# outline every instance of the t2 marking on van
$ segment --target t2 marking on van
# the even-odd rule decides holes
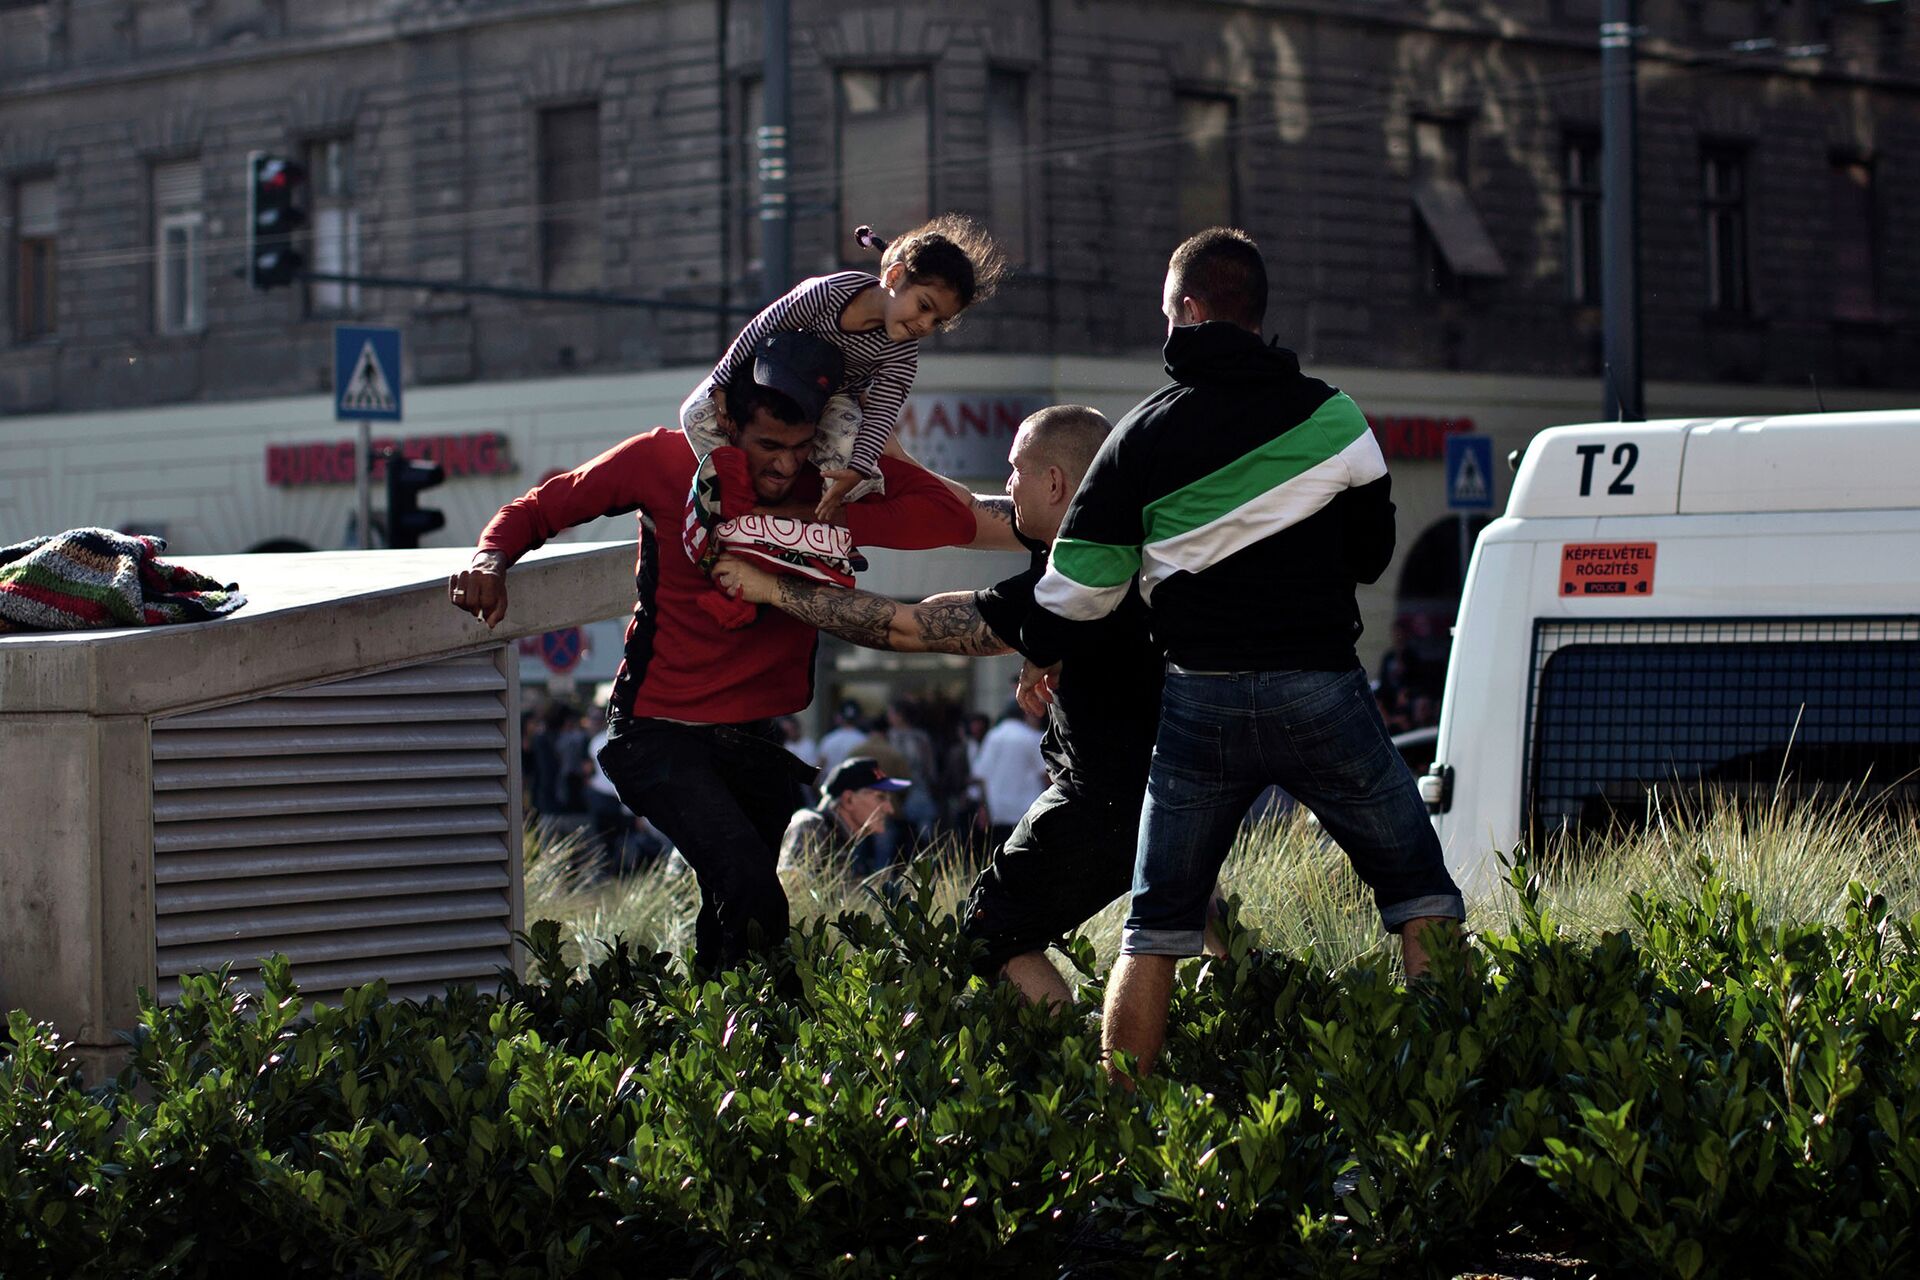
[[[1612,450],[1611,463],[1617,469],[1605,492],[1611,495],[1623,496],[1634,494],[1634,486],[1628,479],[1639,459],[1639,446],[1632,442],[1621,442]],[[1591,496],[1596,462],[1607,451],[1604,443],[1579,444],[1574,450],[1581,459],[1582,468],[1579,494],[1583,497]]]

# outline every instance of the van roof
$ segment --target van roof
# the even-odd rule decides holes
[[[1600,423],[1554,427],[1540,433],[1528,445],[1507,506],[1508,516],[1533,517],[1697,514],[1920,508],[1920,410],[1878,411]]]

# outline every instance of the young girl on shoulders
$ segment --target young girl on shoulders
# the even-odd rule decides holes
[[[1005,271],[1004,256],[985,230],[966,216],[949,212],[888,242],[863,225],[855,232],[862,245],[882,252],[879,275],[849,270],[805,280],[757,315],[738,335],[716,367],[682,404],[681,424],[698,457],[729,443],[724,402],[718,393],[749,358],[762,335],[796,329],[832,341],[845,354],[845,378],[820,415],[813,459],[825,481],[815,518],[833,520],[842,503],[883,491],[878,461],[892,437],[899,413],[916,377],[918,340],[950,325],[965,309],[991,296]]]

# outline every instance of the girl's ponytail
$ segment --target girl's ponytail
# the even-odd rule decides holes
[[[900,263],[908,279],[914,283],[941,282],[951,289],[962,310],[991,296],[1008,270],[1004,254],[984,228],[963,214],[948,213],[887,240],[875,235],[871,227],[863,224],[853,230],[858,244],[882,253],[882,271]]]

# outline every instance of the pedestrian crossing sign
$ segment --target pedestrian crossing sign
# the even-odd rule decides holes
[[[1456,511],[1489,510],[1493,507],[1492,437],[1484,435],[1453,434],[1447,437],[1445,443],[1445,471],[1448,507]]]
[[[343,326],[334,329],[334,395],[337,420],[400,421],[402,416],[401,330],[393,327]]]

